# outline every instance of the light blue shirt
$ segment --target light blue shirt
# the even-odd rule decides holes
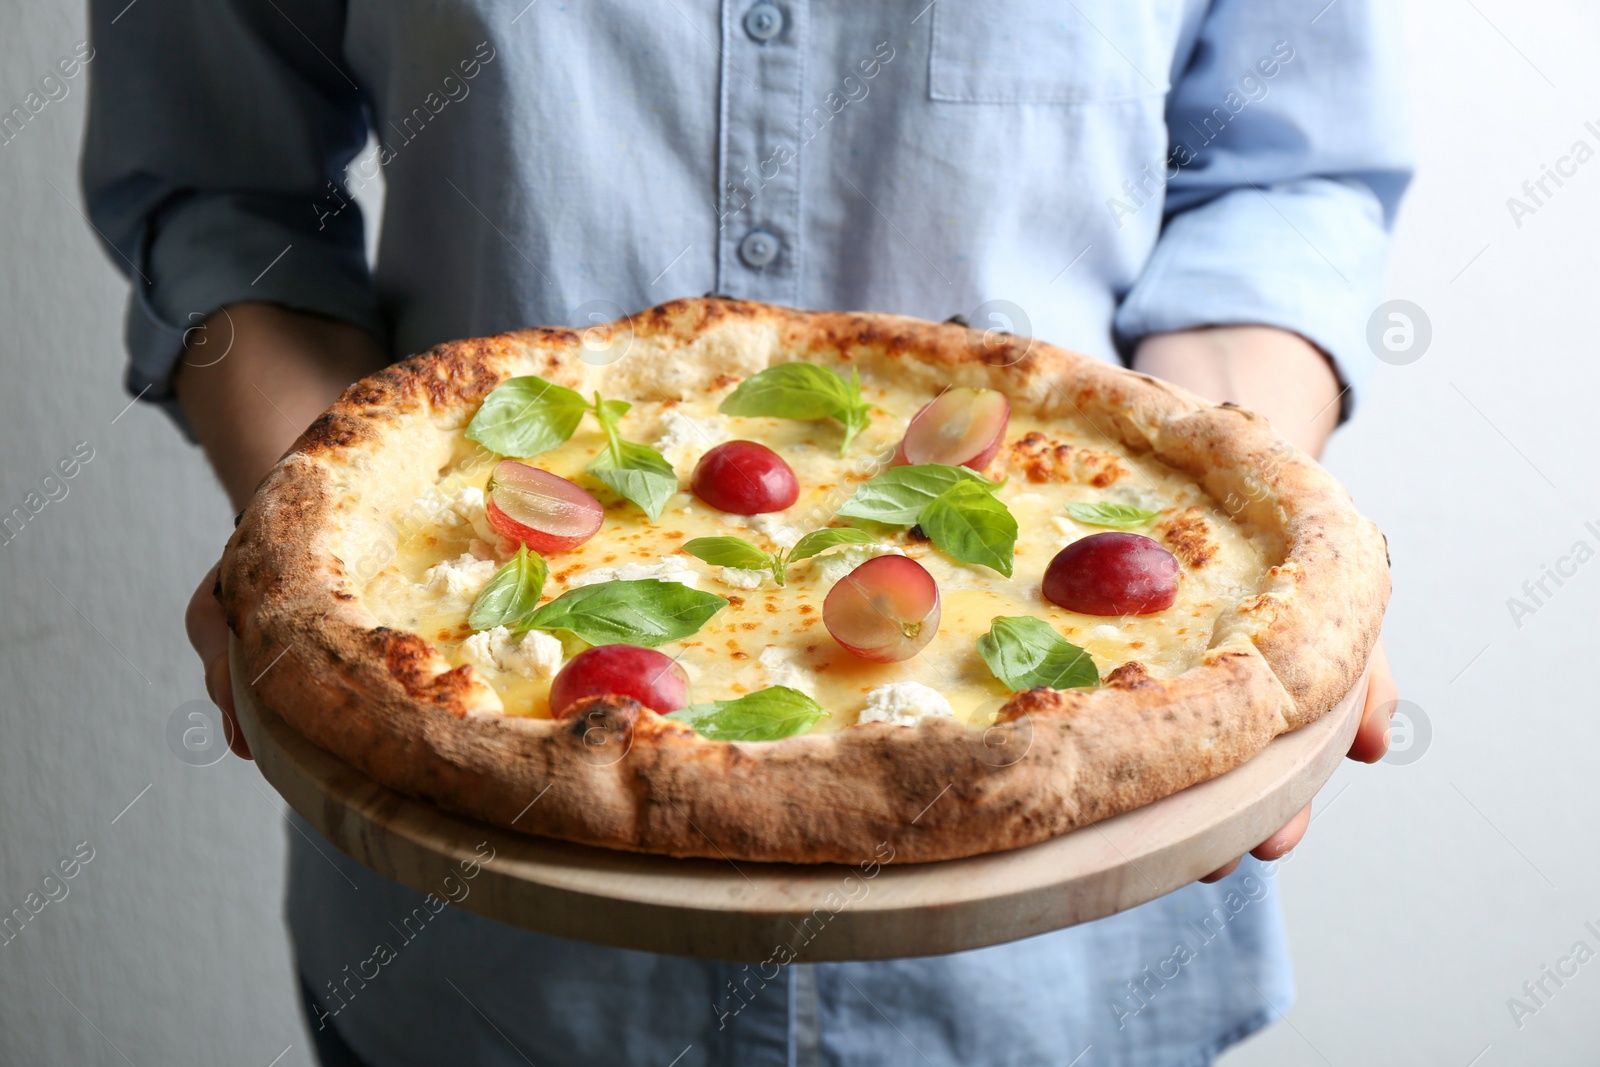
[[[400,356],[446,340],[537,324],[600,321],[678,296],[711,293],[810,307],[884,310],[1010,329],[1113,360],[1149,333],[1220,323],[1268,323],[1300,333],[1323,349],[1355,391],[1368,375],[1365,323],[1376,302],[1389,225],[1409,174],[1392,6],[1376,0],[815,0],[533,0],[160,0],[96,0],[84,182],[91,216],[114,261],[135,280],[128,319],[129,389],[166,406],[184,331],[227,303],[262,299],[364,325]],[[1224,884],[1189,888],[1112,919],[990,950],[934,959],[792,968],[721,1026],[731,967],[612,951],[516,932],[450,907],[332,1022],[374,1064],[481,1062],[700,1064],[1070,1063],[1172,1064],[1200,1063],[1286,1006],[1291,990],[1275,895],[1250,864]],[[301,972],[321,995],[422,899],[337,857],[359,892],[294,834],[290,915]],[[369,271],[343,169],[373,134],[387,193],[376,265]],[[1196,924],[1220,907],[1227,918],[1203,944]]]

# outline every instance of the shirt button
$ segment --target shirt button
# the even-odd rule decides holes
[[[742,23],[748,35],[754,40],[764,43],[777,36],[783,28],[783,16],[781,10],[773,3],[759,3],[749,8]]]
[[[749,268],[760,269],[772,263],[778,256],[780,245],[776,236],[764,230],[752,230],[738,244],[738,255]]]

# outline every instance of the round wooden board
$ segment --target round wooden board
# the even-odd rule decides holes
[[[255,699],[235,660],[235,701],[244,734],[262,774],[296,811],[343,851],[378,873],[422,892],[440,893],[445,879],[493,850],[460,907],[532,931],[631,949],[733,961],[882,959],[957,952],[1019,939],[1113,914],[1175,890],[1241,854],[1270,835],[1311,799],[1337,768],[1354,736],[1366,688],[1365,676],[1334,710],[1306,728],[1279,737],[1247,764],[1163,800],[1031,847],[959,860],[868,868],[677,859],[588,847],[509,831],[450,813],[383,787],[305,739]]]

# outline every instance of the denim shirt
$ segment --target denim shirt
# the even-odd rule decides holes
[[[1224,323],[1265,323],[1300,333],[1330,355],[1352,399],[1369,372],[1365,325],[1377,300],[1389,225],[1409,175],[1393,6],[1376,0],[704,0],[93,0],[90,114],[82,176],[90,215],[113,261],[133,279],[127,326],[130,391],[172,409],[171,378],[187,330],[230,302],[263,300],[365,326],[400,356],[445,340],[539,324],[600,322],[671,298],[711,292],[802,307],[877,309],[1006,329],[1114,360],[1149,333]],[[1217,887],[1194,886],[1113,918],[1014,944],[934,959],[791,967],[727,1013],[738,968],[603,949],[514,931],[448,906],[331,1020],[373,1064],[448,1062],[705,1064],[826,1063],[1197,1063],[1287,1005],[1290,991],[1276,898],[1251,865]],[[291,923],[301,970],[320,997],[366,962],[424,900],[292,835]],[[383,179],[380,250],[370,268],[354,189]],[[377,154],[350,165],[370,136]]]

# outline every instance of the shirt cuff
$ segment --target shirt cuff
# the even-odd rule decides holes
[[[1366,344],[1366,322],[1379,299],[1388,240],[1382,205],[1373,191],[1360,182],[1312,177],[1261,188],[1237,189],[1169,218],[1149,262],[1116,313],[1115,328],[1120,350],[1128,354],[1145,335],[1207,326],[1257,324],[1278,327],[1301,335],[1331,357],[1342,390],[1341,421],[1349,416],[1355,396],[1369,380],[1375,358]]]
[[[318,221],[304,202],[243,194],[196,195],[158,214],[142,239],[127,313],[125,337],[131,358],[126,380],[130,394],[162,407],[191,441],[195,439],[172,390],[173,373],[185,355],[185,336],[226,305],[250,301],[268,303],[349,322],[383,339],[385,333],[365,262],[360,214],[353,202],[336,216],[323,216],[321,230],[312,228]],[[193,365],[208,365],[224,359],[234,340],[230,332],[215,328],[187,357]],[[304,220],[290,217],[303,211]]]

